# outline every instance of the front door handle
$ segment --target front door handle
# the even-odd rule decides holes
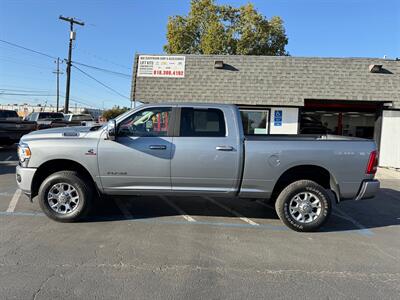
[[[234,148],[232,146],[220,145],[222,146],[218,146],[217,145],[216,150],[221,151],[233,151]]]
[[[167,148],[167,146],[165,145],[151,145],[150,144],[149,149],[154,150],[166,150]]]

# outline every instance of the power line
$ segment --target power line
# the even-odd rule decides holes
[[[57,58],[48,54],[35,50],[29,48],[13,43],[0,39],[0,42],[5,43],[18,48],[38,54],[52,59],[57,59]]]
[[[35,89],[37,90],[29,89],[30,90],[26,89],[14,89],[4,88],[0,88],[0,94],[1,93],[2,93],[1,91],[14,92],[22,92],[41,93],[49,91],[47,90],[39,90]]]
[[[75,64],[94,69],[112,74],[123,76],[131,79],[131,75],[129,74],[124,73],[107,69],[94,66],[85,64],[80,62],[73,61]],[[13,46],[19,48],[38,54],[57,60],[57,57],[52,56],[48,54],[35,50],[16,44],[3,40],[0,39],[0,42],[2,42]],[[36,65],[29,65],[31,66],[40,68],[44,69],[41,67]],[[26,65],[25,63],[22,64]],[[126,68],[130,69],[127,67],[126,67]]]
[[[45,67],[24,62],[20,60],[19,61],[8,58],[0,57],[0,60],[4,61],[8,63],[14,63],[12,64],[22,65],[26,67],[30,67],[37,68],[43,70],[49,70],[50,68]]]
[[[130,100],[130,98],[124,95],[112,88],[98,80],[89,74],[77,67],[78,66],[72,65],[75,68],[85,75],[98,83],[104,87],[108,89],[118,95],[129,100]]]
[[[79,65],[90,68],[101,71],[109,73],[126,77],[131,78],[131,75],[128,74],[115,71],[102,68],[94,66],[89,65],[82,63],[74,61],[73,62],[73,63]]]
[[[116,94],[126,99],[130,100],[130,98],[126,96],[105,84],[86,72],[76,66],[71,64],[71,66],[72,66],[85,75],[95,81],[99,84]],[[57,57],[26,47],[17,44],[4,40],[0,39],[0,42],[10,45],[14,47],[22,49],[33,53],[47,57],[53,59],[57,59]],[[74,64],[77,64],[86,67],[109,73],[112,74],[131,78],[131,75],[119,72],[98,67],[85,64],[78,62],[74,62]],[[48,95],[34,94],[36,95],[23,94],[19,95],[18,93],[11,94],[10,92],[8,95],[27,96],[56,96],[54,95]],[[5,93],[1,93],[1,95],[6,95]],[[88,105],[90,104],[86,104],[84,105]]]
[[[79,52],[83,52],[88,55],[92,58],[95,58],[101,61],[105,62],[109,64],[112,64],[121,68],[122,68],[130,70],[133,68],[129,67],[125,66],[127,65],[123,65],[112,61],[108,59],[102,57],[96,54],[94,54],[84,49],[77,49]]]
[[[94,108],[99,109],[99,107],[97,107],[89,103],[78,100],[74,98],[70,98],[71,101],[74,102],[87,106]],[[65,98],[65,96],[64,95],[60,95],[60,97]]]
[[[55,96],[55,94],[40,94],[24,93],[6,93],[0,92],[0,95],[9,96],[31,96],[29,97],[36,96]]]
[[[32,94],[6,93],[1,93],[0,91],[0,99],[9,100],[11,100],[8,98],[4,98],[6,97],[13,96],[25,96],[34,97],[39,96],[37,97],[55,96],[55,94],[41,94],[43,95],[37,94]],[[75,102],[80,104],[86,106],[98,109],[100,108],[91,104],[74,98],[70,98],[72,102]],[[59,96],[65,98],[64,94]],[[20,101],[17,99],[10,99],[13,100]],[[5,96],[3,97],[1,96]],[[54,102],[53,100],[52,102]]]

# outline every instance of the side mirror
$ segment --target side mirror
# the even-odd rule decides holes
[[[116,140],[117,132],[117,127],[115,119],[111,119],[107,124],[107,128],[106,130],[107,134],[107,138],[112,141],[114,141]]]

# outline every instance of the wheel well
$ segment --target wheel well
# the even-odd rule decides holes
[[[44,179],[45,179],[52,174],[59,171],[77,171],[79,174],[81,176],[90,182],[95,189],[96,187],[92,177],[85,167],[78,163],[72,160],[62,159],[57,159],[55,160],[51,160],[46,162],[39,166],[39,167],[35,173],[32,183],[31,188],[31,198],[37,196],[40,186]]]
[[[293,167],[285,171],[280,177],[276,183],[273,190],[271,195],[271,199],[274,200],[278,197],[281,191],[288,185],[293,182],[306,179],[311,180],[317,183],[323,187],[327,189],[331,189],[331,176],[328,170],[322,167],[313,165],[301,165],[299,166]]]

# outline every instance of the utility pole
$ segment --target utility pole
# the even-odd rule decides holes
[[[59,75],[64,73],[62,72],[61,72],[59,68],[60,58],[58,57],[56,62],[57,64],[57,70],[52,73],[55,73],[57,76],[57,91],[56,98],[57,96],[56,109],[57,113],[59,110]]]
[[[64,112],[64,113],[68,113],[69,106],[70,86],[71,69],[72,49],[73,40],[75,40],[76,36],[76,32],[73,31],[73,25],[76,24],[82,26],[84,26],[84,22],[79,21],[73,18],[68,17],[64,17],[60,15],[58,18],[62,20],[70,23],[70,31],[69,48],[66,73],[67,71],[66,90]]]

